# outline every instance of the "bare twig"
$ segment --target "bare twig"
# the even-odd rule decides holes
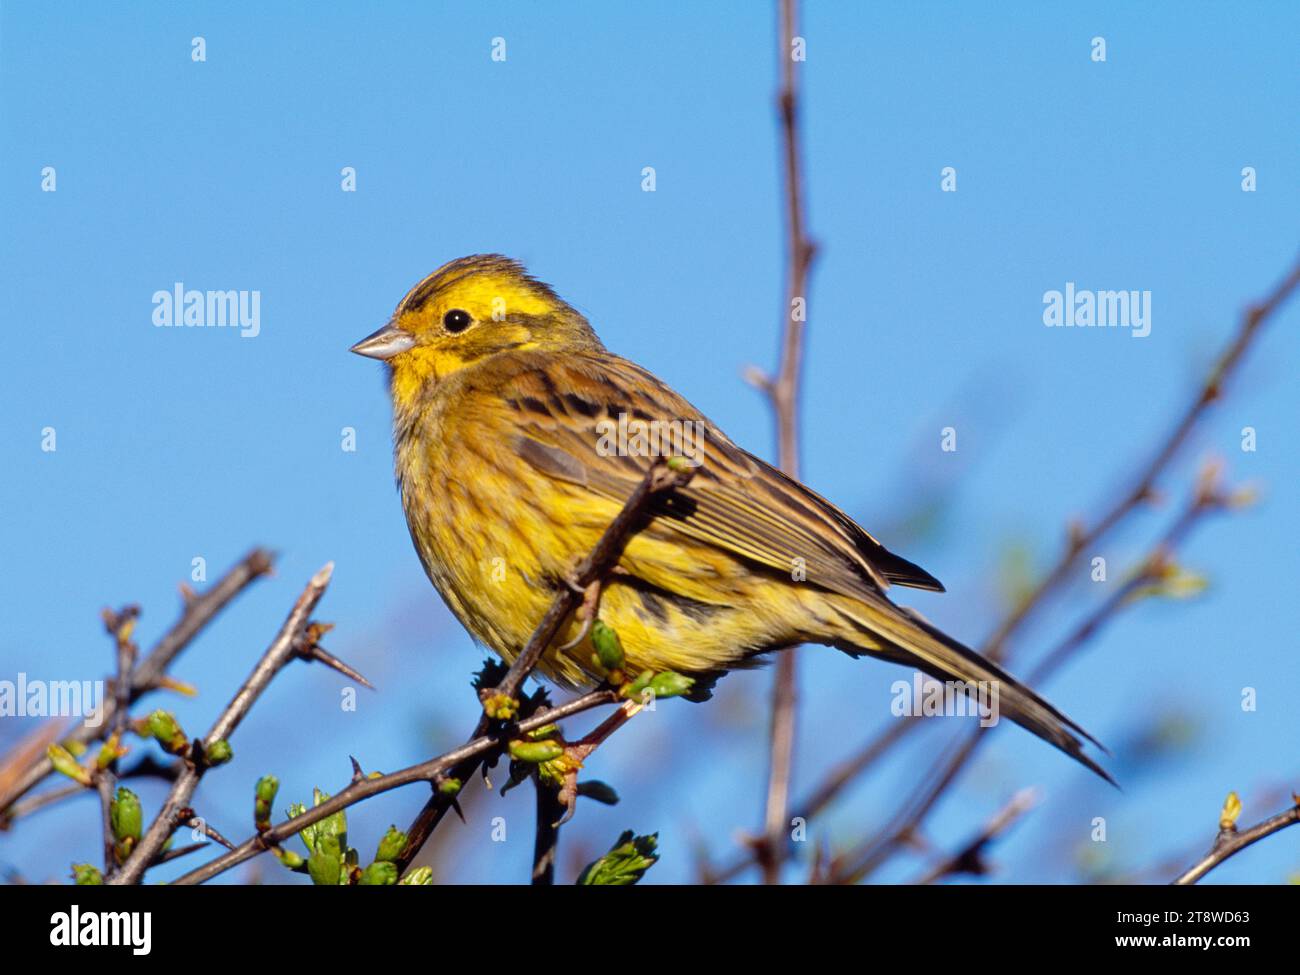
[[[778,464],[785,473],[797,478],[799,467],[798,406],[806,314],[808,274],[816,251],[805,230],[802,171],[798,127],[798,95],[793,44],[797,28],[796,0],[779,0],[778,58],[782,83],[777,99],[782,124],[786,199],[788,280],[780,361],[776,377],[759,383],[770,399],[777,426]],[[795,738],[797,654],[792,646],[777,657],[773,687],[769,773],[762,840],[756,846],[767,884],[779,881],[781,856],[773,851],[782,845],[787,829],[787,814]]]
[[[219,613],[252,582],[271,571],[274,557],[269,551],[259,548],[249,552],[220,580],[202,594],[188,593],[180,619],[155,645],[134,670],[131,681],[130,700],[131,704],[159,686],[172,662]],[[6,810],[54,770],[42,748],[38,757],[23,762],[23,773],[11,775],[7,767],[0,774],[0,781],[13,783],[0,791],[0,811]],[[116,703],[111,697],[103,702],[104,712],[97,726],[78,723],[61,739],[85,744],[107,735],[114,726]]]
[[[1200,857],[1203,849],[1202,840],[1191,844],[1181,843],[1181,851],[1163,853],[1159,858],[1135,867],[1088,874],[1085,882],[1127,886],[1166,882],[1168,877],[1182,874],[1185,864]],[[1252,804],[1259,808],[1274,805],[1280,797],[1290,797],[1291,803],[1296,801],[1290,788],[1275,785],[1271,785],[1256,796]],[[1224,827],[1221,820],[1220,831]]]
[[[324,594],[333,570],[333,563],[328,563],[312,577],[296,601],[285,622],[246,680],[217,719],[205,737],[192,748],[186,766],[172,787],[162,809],[119,872],[107,882],[118,885],[138,883],[179,824],[189,817],[182,817],[207,767],[203,756],[212,743],[229,738],[255,702],[279,671],[297,656],[297,646],[308,628],[310,615]]]
[[[59,787],[15,803],[5,810],[0,822],[0,829],[7,829],[16,820],[73,796],[85,794],[88,790],[79,783],[72,783],[66,786]]]
[[[914,722],[922,720],[919,715],[902,719],[891,720],[887,727],[849,757],[832,768],[806,799],[792,805],[790,818],[809,821],[823,810],[851,783],[875,763],[895,741],[912,728]],[[738,876],[755,863],[759,852],[751,844],[724,866],[715,868],[703,864],[699,871],[702,882],[708,884],[724,883]],[[789,842],[777,848],[777,857],[788,857]]]
[[[163,851],[154,861],[154,866],[166,863],[205,848],[209,845],[205,842],[198,842],[181,847]]]
[[[515,697],[522,683],[535,667],[569,615],[581,604],[589,587],[614,569],[628,540],[647,516],[651,503],[658,495],[686,485],[694,475],[692,469],[672,467],[661,461],[652,465],[588,556],[579,564],[568,583],[559,587],[546,613],[498,686],[480,693],[485,700],[493,696]],[[455,794],[436,790],[407,831],[408,842],[401,856],[395,861],[401,871],[405,871],[456,800]],[[445,777],[465,783],[477,772],[483,761],[483,752],[475,751],[445,772]],[[469,741],[480,740],[503,725],[484,713],[480,715]]]
[[[112,727],[113,733],[120,735],[126,731],[129,707],[131,700],[131,686],[138,648],[131,637],[141,609],[136,605],[130,605],[117,612],[105,608],[102,615],[106,630],[114,638],[117,654],[117,673],[113,682],[114,700]]]
[[[94,783],[100,800],[104,871],[104,876],[109,877],[116,869],[116,840],[112,824],[112,804],[114,797],[114,782],[112,774],[105,769],[96,773]]]
[[[989,867],[983,856],[993,842],[1008,831],[1022,817],[1039,803],[1041,796],[1040,791],[1032,787],[1018,791],[1002,809],[998,811],[980,831],[957,852],[939,862],[913,883],[923,885],[935,883],[949,876],[968,875],[983,876],[989,872]]]
[[[187,599],[182,618],[155,646],[140,664],[133,676],[133,702],[142,694],[154,688],[167,671],[174,659],[220,611],[252,582],[273,570],[274,556],[269,550],[259,548],[251,551],[212,587],[201,594]]]
[[[79,783],[69,783],[23,799],[8,807],[0,817],[0,830],[6,830],[15,821],[72,797],[88,794],[93,790]],[[155,777],[170,782],[174,781],[180,771],[174,766],[160,764],[151,756],[146,756],[130,768],[118,772],[118,781],[146,777]]]
[[[1293,805],[1283,812],[1269,818],[1244,831],[1238,831],[1234,822],[1223,822],[1212,848],[1203,858],[1173,881],[1173,885],[1193,885],[1223,862],[1250,845],[1274,833],[1300,822],[1300,796],[1293,796]]]
[[[782,86],[777,99],[782,124],[786,202],[788,279],[780,364],[776,376],[764,384],[776,415],[779,465],[787,473],[797,478],[799,469],[798,405],[804,336],[808,276],[817,248],[806,232],[803,195],[804,191],[798,127],[799,102],[792,42],[796,35],[796,0],[779,0],[780,29],[778,36],[778,56],[781,67]]]

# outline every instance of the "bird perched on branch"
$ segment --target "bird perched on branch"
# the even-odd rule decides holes
[[[1027,687],[885,595],[890,585],[943,591],[933,575],[891,552],[826,499],[741,448],[654,374],[606,350],[585,317],[514,261],[494,254],[457,259],[437,269],[405,294],[388,323],[351,350],[388,363],[394,415],[396,472],[411,537],[430,580],[469,633],[507,660],[515,659],[580,558],[589,553],[657,457],[671,454],[696,468],[690,483],[655,501],[648,522],[630,538],[599,596],[599,618],[618,632],[630,671],[672,671],[708,676],[753,663],[756,655],[802,643],[817,643],[914,667],[939,679],[995,685],[1001,713],[1109,779],[1082,748],[1087,733]],[[576,687],[602,677],[585,625],[574,613],[545,654],[539,668],[557,682]]]

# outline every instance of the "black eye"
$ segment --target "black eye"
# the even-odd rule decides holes
[[[467,311],[460,309],[451,309],[444,315],[443,322],[444,326],[447,331],[454,334],[464,331],[472,322],[472,317]]]

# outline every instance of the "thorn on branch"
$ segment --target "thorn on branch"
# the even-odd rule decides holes
[[[367,688],[373,690],[375,686],[358,671],[321,647],[318,640],[334,628],[334,624],[312,621],[307,626],[301,639],[294,644],[294,654],[303,660],[320,662]]]
[[[234,850],[236,846],[221,834],[201,817],[196,816],[192,809],[181,810],[190,814],[182,823],[192,829],[198,830],[228,850]]]

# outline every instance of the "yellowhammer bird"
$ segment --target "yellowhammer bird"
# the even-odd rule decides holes
[[[944,587],[923,569],[890,552],[833,504],[744,450],[653,374],[606,350],[585,318],[516,262],[494,254],[452,260],[421,281],[401,300],[389,323],[351,350],[389,363],[394,414],[396,471],[411,537],[429,578],[465,628],[507,661],[515,659],[561,586],[614,518],[658,454],[682,456],[698,467],[690,484],[659,500],[647,525],[630,539],[600,598],[599,617],[618,631],[630,672],[671,670],[705,677],[751,663],[755,655],[801,643],[820,643],[905,664],[939,678],[995,686],[1001,712],[1105,777],[1105,772],[1083,752],[1081,738],[1095,739],[1028,688],[884,595],[890,584],[939,591]],[[560,649],[584,632],[580,620],[570,618],[542,660],[541,671],[566,686],[599,681],[589,635],[568,650]]]

